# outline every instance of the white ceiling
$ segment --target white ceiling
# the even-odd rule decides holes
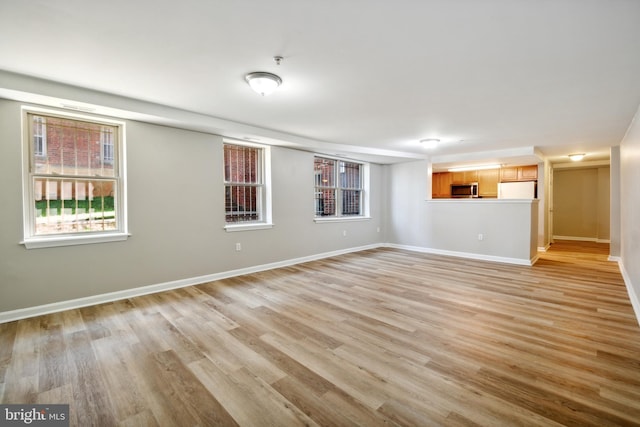
[[[562,162],[570,152],[587,152],[587,160],[607,158],[609,146],[619,145],[640,103],[640,0],[252,0],[183,0],[177,1],[137,0],[1,0],[0,5],[0,71],[0,96],[30,92],[7,77],[19,74],[129,98],[131,108],[161,104],[167,107],[163,113],[170,124],[187,127],[189,119],[228,136],[252,138],[301,148],[372,159],[384,163],[431,156],[436,163],[514,159],[535,155]],[[250,71],[276,72],[285,82],[275,94],[263,98],[249,90],[243,76]],[[417,142],[424,138],[439,138],[443,144],[429,152]],[[276,54],[284,58],[279,67],[272,59]],[[89,102],[81,97],[72,101]]]

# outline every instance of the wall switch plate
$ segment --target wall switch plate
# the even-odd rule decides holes
[[[479,234],[478,235],[478,240],[481,241],[485,238],[484,237],[482,233],[481,233]]]
[[[241,243],[236,243],[235,247],[236,251],[240,251],[242,250]]]

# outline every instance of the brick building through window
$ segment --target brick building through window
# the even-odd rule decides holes
[[[225,195],[225,222],[232,223],[254,222],[262,220],[262,194],[263,184],[262,149],[250,146],[231,144],[224,144],[224,173]]]
[[[315,217],[336,217],[363,216],[363,164],[322,157],[314,157],[315,188]]]
[[[68,118],[28,113],[30,149],[30,161],[29,168],[31,184],[33,235],[44,235],[102,231],[118,230],[118,219],[116,215],[117,193],[119,174],[117,163],[117,146],[114,142],[118,134],[118,126]]]

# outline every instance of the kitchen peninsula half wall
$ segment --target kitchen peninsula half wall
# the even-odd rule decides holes
[[[525,200],[521,199],[434,199],[426,201],[426,216],[430,219],[422,226],[428,240],[428,247],[415,247],[391,245],[406,249],[430,253],[522,265],[532,266],[538,259],[537,243],[538,237],[538,199]]]

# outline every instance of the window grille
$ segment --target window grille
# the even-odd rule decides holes
[[[262,206],[263,208],[264,186],[263,149],[251,146],[231,144],[224,144],[224,174],[225,196],[225,222],[231,224],[263,221]]]
[[[315,186],[315,217],[326,217],[331,216],[336,217],[363,216],[363,164],[322,157],[315,157],[314,162]]]

